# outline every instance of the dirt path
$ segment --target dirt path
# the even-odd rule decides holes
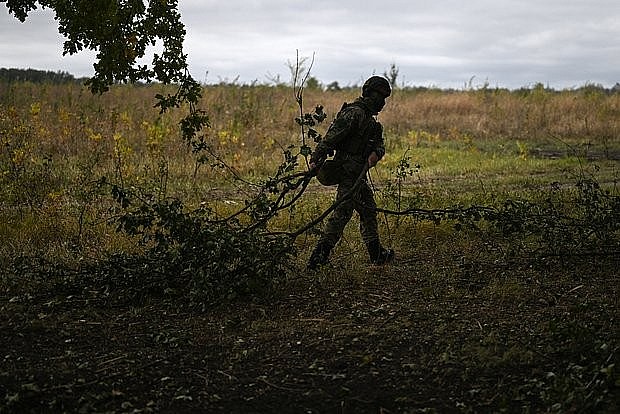
[[[609,386],[599,368],[618,362],[619,331],[618,278],[605,272],[583,278],[583,269],[532,272],[525,269],[513,269],[516,282],[499,289],[500,275],[494,269],[446,268],[446,283],[428,276],[425,266],[410,258],[385,268],[374,268],[363,281],[328,275],[304,276],[273,297],[239,302],[206,311],[189,310],[182,306],[182,298],[152,297],[138,305],[124,300],[109,286],[91,286],[75,289],[63,284],[47,290],[14,292],[1,298],[1,328],[0,412],[120,412],[301,413],[336,412],[344,413],[457,412],[523,411],[544,411],[557,404],[564,409],[612,411],[620,407],[618,389]],[[587,393],[603,399],[598,404]]]

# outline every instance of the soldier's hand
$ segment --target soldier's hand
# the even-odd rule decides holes
[[[373,151],[368,158],[368,162],[369,168],[371,168],[375,166],[379,160],[379,158],[377,154]]]
[[[309,167],[308,173],[312,176],[316,176],[316,175],[318,172],[318,168],[316,163],[314,162],[310,162]]]

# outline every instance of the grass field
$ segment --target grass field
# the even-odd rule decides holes
[[[482,412],[617,412],[620,408],[620,332],[619,325],[620,189],[620,97],[591,86],[569,91],[551,91],[540,87],[519,91],[485,89],[462,91],[396,90],[379,118],[384,127],[388,155],[369,173],[379,207],[411,214],[379,214],[382,242],[396,250],[396,261],[384,267],[369,266],[354,217],[327,267],[311,274],[304,266],[317,237],[315,230],[298,236],[282,264],[245,284],[244,294],[212,296],[200,301],[184,270],[153,266],[138,236],[116,231],[124,212],[111,188],[164,200],[179,198],[185,209],[208,208],[212,218],[223,218],[244,207],[284,160],[284,150],[302,145],[293,90],[286,87],[221,85],[205,87],[203,102],[212,122],[204,137],[211,151],[199,163],[182,142],[178,126],[182,111],[160,114],[153,107],[153,95],[169,91],[161,86],[118,86],[102,96],[94,96],[78,85],[0,84],[0,266],[0,358],[0,412],[8,412]],[[295,231],[330,206],[335,190],[312,181],[297,203],[268,222],[269,231]],[[305,90],[304,111],[323,105],[330,121],[342,103],[356,98],[357,90],[329,91]],[[205,247],[191,263],[207,263],[215,250]],[[239,265],[238,261],[209,264],[205,271]],[[470,207],[493,213],[482,217],[469,215]],[[305,169],[301,156],[295,172]]]

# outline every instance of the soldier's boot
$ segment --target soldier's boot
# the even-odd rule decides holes
[[[322,266],[327,264],[328,262],[329,255],[333,247],[323,241],[319,241],[312,253],[308,262],[307,267],[310,270],[315,270]]]
[[[393,249],[386,249],[380,245],[379,240],[375,240],[367,244],[367,248],[370,258],[371,263],[377,265],[382,265],[391,262],[394,258],[395,253]]]

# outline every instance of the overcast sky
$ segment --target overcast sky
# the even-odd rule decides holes
[[[491,86],[514,88],[531,86],[539,82],[557,89],[578,87],[590,82],[609,87],[620,81],[620,0],[385,0],[372,2],[357,0],[180,0],[180,11],[187,30],[186,46],[192,75],[201,82],[231,81],[264,83],[279,76],[282,81],[291,80],[287,62],[294,62],[297,49],[302,57],[316,56],[311,74],[325,84],[336,81],[342,86],[360,84],[371,74],[383,74],[393,62],[399,69],[399,82],[411,86],[437,86],[443,88],[462,88],[466,85],[479,86],[487,82]],[[0,4],[0,67],[29,68],[68,72],[76,76],[91,75],[94,52],[62,57],[62,40],[50,10],[32,12],[25,24],[10,16],[4,4]]]

